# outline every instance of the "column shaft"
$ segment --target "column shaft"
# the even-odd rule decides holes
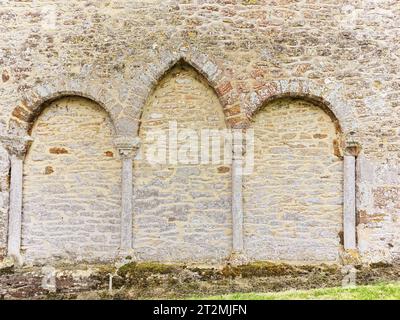
[[[23,160],[19,157],[15,155],[11,155],[11,168],[10,191],[10,206],[9,210],[8,233],[8,256],[18,257],[20,256],[21,240],[22,214],[22,199],[23,177]]]
[[[238,253],[242,252],[244,248],[243,239],[243,205],[242,184],[243,178],[242,180],[243,160],[241,157],[233,157],[232,166],[232,217],[233,239],[233,252]]]
[[[138,138],[131,136],[117,136],[114,141],[122,160],[121,181],[121,234],[120,247],[121,253],[125,254],[132,250],[133,224],[133,168],[132,170],[133,162],[133,158],[138,147]]]
[[[122,201],[121,224],[121,249],[126,249],[128,250],[132,248],[133,221],[132,210],[133,192],[132,169],[132,157],[122,157]]]
[[[355,155],[345,155],[344,158],[344,214],[343,218],[344,240],[344,249],[356,249],[356,208],[355,203],[356,195],[355,172]]]

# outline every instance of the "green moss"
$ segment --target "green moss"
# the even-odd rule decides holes
[[[221,273],[224,278],[232,278],[232,279],[237,277],[241,275],[240,268],[234,267],[227,265],[222,269]]]
[[[378,262],[376,263],[371,263],[370,266],[372,269],[379,268],[388,268],[392,266],[391,264],[384,262]]]
[[[297,273],[294,267],[290,265],[286,264],[277,264],[265,262],[259,262],[240,266],[239,265],[238,269],[243,278],[247,278],[254,277],[275,276],[279,276],[290,275],[294,273]]]
[[[233,278],[240,277],[244,278],[263,277],[271,277],[294,276],[299,276],[312,273],[315,273],[323,275],[333,275],[338,274],[339,270],[338,266],[334,265],[303,265],[299,266],[282,263],[260,262],[251,263],[235,267],[227,265],[222,269],[221,273],[224,278]]]
[[[151,262],[135,263],[137,262],[131,262],[122,266],[118,269],[117,274],[122,277],[131,276],[145,276],[155,274],[170,274],[176,271],[178,269],[171,265],[167,265],[159,263]]]
[[[307,266],[303,270],[294,266],[288,264],[282,263],[259,262],[251,263],[239,266],[231,266],[227,265],[222,269],[221,274],[226,278],[234,278],[239,276],[243,278],[262,277],[274,277],[307,273],[312,267],[307,268]]]
[[[152,299],[156,298],[177,299],[193,296],[213,296],[234,293],[240,296],[247,297],[246,293],[255,292],[248,297],[264,299],[263,292],[274,292],[294,289],[303,290],[309,290],[318,288],[322,290],[310,294],[300,292],[300,296],[314,298],[324,298],[328,287],[340,287],[343,277],[341,266],[328,264],[310,265],[296,265],[283,263],[261,262],[254,262],[239,266],[227,265],[219,268],[186,266],[182,264],[165,264],[153,262],[129,262],[117,269],[109,265],[92,267],[91,269],[98,271],[90,275],[88,291],[84,294],[80,292],[79,297],[107,299]],[[379,282],[398,281],[400,266],[389,266],[379,264],[372,266],[363,266],[358,269],[357,276],[357,284],[373,284]],[[55,299],[62,295],[64,299],[75,298],[71,293],[58,292],[53,296],[49,294],[48,298]],[[109,274],[113,274],[113,283],[112,290],[108,291]],[[67,279],[58,279],[67,287],[74,283],[67,283]],[[270,298],[277,299],[282,297],[278,295]],[[348,290],[343,295],[349,295]],[[296,293],[294,298],[300,297]],[[394,288],[388,288],[387,292]]]
[[[89,277],[92,283],[96,284],[96,286],[100,286],[101,288],[101,285],[106,286],[108,285],[109,277],[110,274],[114,274],[116,270],[116,268],[112,265],[101,265],[96,268],[96,272],[92,273]],[[116,283],[118,284],[117,280]]]
[[[219,270],[212,268],[190,268],[189,270],[199,275],[201,280],[204,281],[217,280],[223,278],[223,273]]]
[[[98,267],[98,271],[96,271],[100,274],[102,274],[106,275],[115,273],[116,269],[116,267],[112,265],[102,265]]]
[[[14,272],[14,267],[13,265],[11,266],[2,267],[0,270],[0,275],[13,274]]]

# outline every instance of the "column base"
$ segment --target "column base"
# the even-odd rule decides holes
[[[4,263],[11,264],[14,266],[18,267],[22,267],[24,263],[23,258],[20,254],[10,254],[3,260],[2,264]]]
[[[344,248],[340,253],[340,258],[343,265],[358,265],[362,264],[361,259],[359,253],[357,249],[348,249],[344,250]]]
[[[233,266],[238,266],[246,264],[250,262],[250,260],[244,253],[240,252],[235,252],[230,255],[231,256],[227,259],[227,263]]]
[[[2,273],[2,271],[6,271],[11,270],[14,268],[15,263],[13,258],[9,257],[5,257],[1,262],[0,260],[0,273]]]
[[[118,253],[117,260],[117,264],[119,265],[123,265],[128,263],[137,261],[137,259],[135,253],[133,249],[120,249]]]
[[[357,269],[352,265],[344,265],[341,270],[342,276],[343,276],[342,281],[342,287],[346,287],[348,288],[355,287],[357,282],[356,283],[357,275]]]

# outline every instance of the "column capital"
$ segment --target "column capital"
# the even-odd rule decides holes
[[[19,158],[23,158],[25,155],[27,151],[33,140],[32,137],[28,136],[6,135],[0,135],[0,140],[3,145],[10,155],[13,155]]]
[[[344,155],[347,156],[358,156],[361,150],[361,144],[355,141],[348,141],[345,143],[344,150]]]
[[[114,138],[114,143],[119,152],[120,156],[123,158],[130,158],[134,157],[136,152],[139,147],[140,143],[140,139],[138,137],[128,136],[118,136]]]
[[[235,139],[232,142],[232,151],[233,159],[240,160],[238,159],[243,159],[243,158],[246,153],[246,149],[245,140],[243,139],[239,140]]]

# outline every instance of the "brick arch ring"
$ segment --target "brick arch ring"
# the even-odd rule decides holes
[[[115,135],[127,135],[120,124],[124,119],[120,116],[122,107],[118,104],[114,105],[110,99],[111,95],[107,90],[94,85],[86,86],[87,90],[81,89],[85,86],[80,79],[69,83],[60,82],[62,83],[55,82],[50,85],[41,85],[24,95],[24,97],[13,110],[9,119],[7,131],[11,134],[17,136],[28,136],[30,128],[37,117],[48,103],[62,97],[71,96],[77,96],[91,100],[103,108],[109,115],[115,130]]]
[[[246,113],[248,120],[252,117],[263,107],[270,102],[276,99],[288,97],[298,98],[312,103],[320,107],[332,117],[339,126],[342,132],[345,136],[357,134],[357,124],[353,106],[346,103],[342,98],[342,93],[337,89],[330,90],[324,89],[311,82],[303,81],[292,81],[280,80],[266,83],[257,89],[252,91],[249,96],[248,102],[246,106]],[[246,127],[250,125],[250,121],[246,121]]]
[[[230,81],[227,70],[213,59],[213,60],[207,55],[194,48],[182,48],[176,51],[168,50],[159,52],[154,62],[145,65],[133,82],[131,87],[134,88],[129,103],[132,107],[133,118],[137,120],[136,131],[138,132],[141,115],[146,102],[151,93],[165,74],[174,67],[177,63],[181,62],[185,63],[194,69],[205,78],[208,83],[214,90],[223,108],[226,122],[229,128],[242,119],[240,104],[238,100],[239,96],[235,88]]]

